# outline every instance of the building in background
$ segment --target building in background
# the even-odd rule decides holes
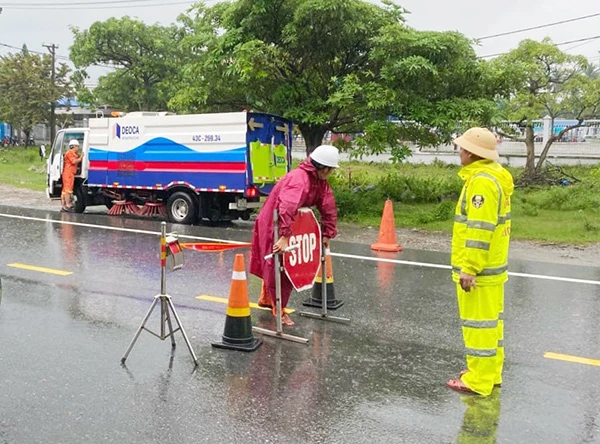
[[[110,105],[104,105],[92,110],[89,106],[80,103],[75,99],[62,98],[57,102],[56,111],[56,122],[57,130],[68,127],[83,128],[88,126],[88,122],[90,118],[101,117],[110,117],[113,109]],[[33,129],[32,134],[36,144],[50,144],[50,127],[48,123],[35,125]]]

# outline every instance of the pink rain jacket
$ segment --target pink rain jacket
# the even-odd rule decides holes
[[[318,179],[317,171],[308,159],[301,163],[298,168],[288,173],[273,189],[264,204],[255,223],[253,234],[250,267],[250,272],[263,279],[269,294],[274,299],[275,280],[273,260],[265,261],[264,257],[272,252],[274,240],[273,210],[277,209],[279,213],[279,236],[290,236],[292,222],[299,208],[316,206],[320,213],[323,226],[323,236],[331,238],[335,237],[337,233],[337,210],[332,190],[327,181]],[[291,290],[291,284],[285,275],[282,275],[282,298],[286,307]]]

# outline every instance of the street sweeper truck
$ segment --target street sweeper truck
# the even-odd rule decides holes
[[[260,197],[269,194],[275,184],[291,169],[292,121],[268,113],[241,112],[187,115],[174,115],[156,112],[138,112],[112,117],[90,118],[88,128],[71,128],[58,131],[47,162],[47,194],[50,199],[59,199],[61,194],[64,157],[72,140],[78,140],[84,157],[78,168],[73,189],[73,211],[83,213],[88,206],[105,205],[109,207],[126,202],[129,207],[138,208],[143,215],[145,205],[160,208],[172,223],[191,224],[203,219],[215,222],[249,218],[252,210],[260,206]]]

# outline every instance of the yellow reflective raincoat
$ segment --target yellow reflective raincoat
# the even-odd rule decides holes
[[[453,229],[451,262],[454,282],[458,282],[460,271],[476,276],[477,286],[496,285],[503,283],[507,280],[507,264],[511,225],[510,215],[511,207],[511,199],[514,189],[512,175],[499,164],[490,160],[478,160],[460,169],[459,175],[465,182],[455,212],[455,221]]]
[[[452,244],[452,274],[456,286],[459,310],[466,353],[467,372],[460,377],[463,383],[472,390],[484,396],[490,395],[495,385],[501,384],[504,358],[503,328],[504,296],[504,284],[507,279],[507,267],[509,243],[511,228],[511,196],[514,190],[512,175],[499,164],[489,160],[478,160],[460,169],[459,175],[465,182],[456,208]],[[459,278],[461,272],[475,276],[476,287],[467,292],[460,287]]]

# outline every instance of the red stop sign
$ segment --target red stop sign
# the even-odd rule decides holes
[[[300,208],[291,227],[292,233],[289,239],[289,246],[299,245],[299,248],[289,252],[284,255],[284,268],[288,277],[297,291],[302,291],[311,288],[319,269],[321,258],[321,231],[320,226],[313,212],[310,208]]]

